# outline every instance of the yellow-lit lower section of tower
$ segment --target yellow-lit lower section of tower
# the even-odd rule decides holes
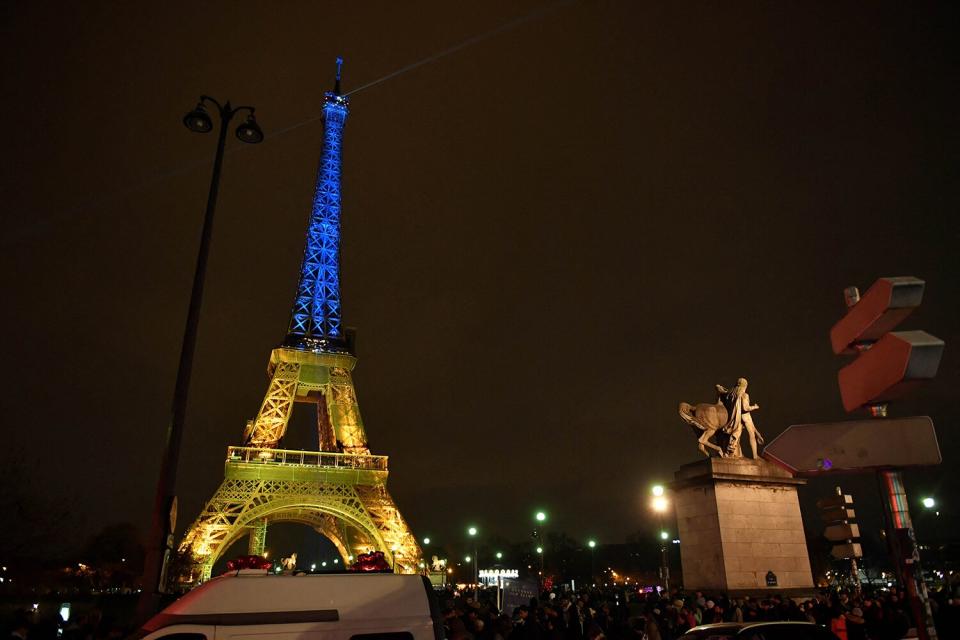
[[[310,526],[331,540],[347,563],[360,554],[380,550],[396,572],[415,573],[422,558],[421,551],[386,487],[389,458],[370,454],[350,373],[356,361],[353,356],[282,348],[273,350],[268,371],[271,381],[257,417],[248,424],[243,437],[244,446],[228,448],[223,482],[181,541],[179,552],[185,563],[178,575],[182,585],[192,585],[209,578],[215,561],[238,539],[248,535],[250,553],[263,553],[269,523],[278,521],[297,522]],[[295,401],[317,404],[319,451],[296,451],[276,448],[285,433]]]

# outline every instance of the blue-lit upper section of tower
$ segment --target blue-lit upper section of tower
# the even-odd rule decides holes
[[[298,286],[284,346],[317,351],[345,352],[347,347],[342,320],[340,288],[341,194],[341,160],[342,132],[348,113],[348,99],[339,93],[339,73],[338,69],[337,91],[325,93],[324,114],[324,133],[321,157]]]

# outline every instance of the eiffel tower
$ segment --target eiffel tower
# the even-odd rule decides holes
[[[268,365],[269,386],[256,418],[247,422],[241,445],[227,448],[224,481],[184,536],[178,549],[186,562],[179,578],[184,587],[209,579],[214,562],[240,537],[249,536],[249,553],[263,555],[269,522],[298,522],[314,528],[334,544],[346,565],[362,552],[381,551],[395,572],[416,573],[423,554],[387,489],[388,456],[371,455],[351,376],[356,361],[341,317],[340,284],[341,142],[350,103],[340,90],[340,64],[338,58],[335,90],[325,94],[323,146],[301,270],[286,339],[272,351]],[[314,404],[317,412],[318,451],[283,450],[277,447],[285,434],[295,401]]]

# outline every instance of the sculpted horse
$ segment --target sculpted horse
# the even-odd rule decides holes
[[[695,432],[700,434],[698,439],[699,449],[705,456],[710,457],[708,448],[716,451],[720,457],[725,457],[724,448],[710,441],[718,431],[722,430],[728,421],[729,417],[726,407],[718,400],[716,404],[702,403],[694,405],[683,402],[679,403],[679,414],[685,422],[695,428]]]

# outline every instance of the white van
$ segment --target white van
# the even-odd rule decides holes
[[[386,573],[315,574],[309,575],[270,575],[264,570],[241,570],[212,579],[185,595],[148,621],[136,636],[145,640],[443,640],[444,634],[436,597],[428,580],[421,576]]]

